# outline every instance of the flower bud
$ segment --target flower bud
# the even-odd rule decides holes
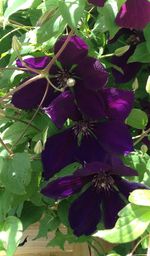
[[[134,81],[132,84],[132,88],[135,92],[139,87],[138,79],[136,77]]]
[[[73,87],[74,86],[76,82],[75,79],[71,78],[67,79],[67,82],[66,83],[68,87]]]
[[[114,55],[120,57],[121,56],[129,50],[130,46],[128,45],[121,47],[115,50],[114,54],[116,54]]]
[[[145,88],[147,93],[149,93],[150,95],[150,74],[147,80],[146,87],[147,88]]]
[[[141,150],[143,153],[147,153],[148,149],[147,145],[143,144],[141,147]]]
[[[12,41],[12,46],[13,50],[17,53],[19,53],[22,47],[20,42],[16,36],[13,36]]]
[[[39,140],[36,144],[34,148],[34,153],[36,154],[40,154],[43,150],[43,146],[41,140]]]

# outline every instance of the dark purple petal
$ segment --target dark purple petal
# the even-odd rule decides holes
[[[80,110],[84,115],[92,120],[93,120],[97,119],[98,121],[101,117],[105,117],[106,116],[105,109],[104,100],[100,92],[96,92],[86,89],[83,84],[85,84],[81,81],[77,83],[75,87],[75,96],[77,103],[78,107]]]
[[[111,170],[112,170],[111,173],[116,175],[123,176],[136,176],[138,175],[137,171],[129,167],[124,165],[122,161],[117,157],[113,156],[111,160],[112,165]]]
[[[150,22],[150,2],[147,0],[127,0],[121,7],[121,8],[116,18],[116,21],[117,25],[121,27],[134,29],[141,30]]]
[[[58,128],[61,128],[67,119],[68,118],[70,118],[74,120],[78,120],[79,116],[80,116],[74,101],[74,95],[69,91],[65,91],[55,98],[47,108],[44,108],[45,113],[49,116]]]
[[[122,200],[118,192],[114,190],[111,190],[111,191],[104,193],[106,192],[103,192],[103,196],[102,203],[104,215],[104,223],[106,228],[109,229],[113,228],[116,222],[118,217],[118,213],[125,205],[124,201]]]
[[[76,36],[72,36],[68,44],[62,53],[59,57],[58,59],[63,65],[68,67],[69,66],[77,63],[88,54],[88,47],[84,40],[79,37],[75,35]],[[56,54],[60,49],[65,41],[67,37],[68,36],[63,36],[65,37],[61,37],[56,43],[54,49],[54,53]]]
[[[115,177],[115,183],[117,186],[120,192],[127,198],[129,197],[130,193],[136,189],[150,189],[149,187],[143,184],[135,182],[131,182],[126,180],[119,177]]]
[[[76,68],[75,71],[81,80],[82,81],[84,81],[84,86],[88,89],[93,90],[97,90],[102,88],[103,87],[104,87],[108,80],[108,73],[104,67],[97,59],[91,57],[87,57],[83,59],[82,58],[79,64]]]
[[[22,60],[30,67],[36,69],[43,69],[47,66],[51,59],[49,56],[44,56],[42,57],[32,57]],[[18,67],[23,68],[25,67],[23,63],[22,63],[20,59],[17,59],[16,63]]]
[[[75,153],[77,145],[77,142],[75,137],[72,131],[72,129],[68,129],[61,133],[53,136],[49,138],[48,139],[46,143],[45,148],[42,153],[42,158],[43,168],[44,170],[43,175],[45,179],[48,179],[61,169],[70,164],[76,161],[75,157]]]
[[[82,163],[88,163],[96,161],[101,161],[101,162],[105,159],[106,153],[95,138],[89,135],[90,136],[85,136],[83,137],[81,143],[79,148],[78,146],[77,155],[77,160]]]
[[[126,53],[119,57],[117,56],[112,57],[111,62],[113,64],[117,66],[122,69],[123,73],[114,68],[112,68],[112,73],[115,79],[115,82],[118,83],[126,83],[132,79],[134,79],[139,70],[141,66],[141,64],[137,62],[131,63],[127,63],[130,56],[134,53],[135,47],[134,45],[134,47],[130,47],[130,48]]]
[[[104,96],[106,100],[107,108],[107,113],[108,117],[112,119],[123,120],[128,116],[133,106],[134,98],[134,93],[128,90],[124,90],[113,88],[108,88],[104,90]]]
[[[29,84],[12,95],[12,103],[15,107],[26,110],[29,109],[35,108],[39,106],[42,100],[46,90],[47,84],[47,83],[46,79],[40,79],[36,81]],[[42,105],[42,107],[46,107],[51,101],[55,96],[51,87],[49,87],[46,97]]]
[[[87,165],[83,168],[77,170],[77,171],[73,174],[78,176],[79,174],[81,177],[86,176],[92,175],[95,174],[102,172],[108,171],[110,170],[110,166],[108,164],[101,162],[94,162],[90,163],[86,164]]]
[[[127,154],[132,151],[133,151],[133,145],[132,138],[127,126],[121,122],[117,121],[108,121],[98,125],[94,128],[94,132],[98,139],[99,143],[103,146],[105,150],[112,154],[118,154],[122,155],[123,154]]]
[[[89,235],[93,233],[96,229],[96,227],[101,217],[100,207],[101,197],[100,193],[96,193],[91,187],[85,191],[82,195],[73,202],[69,210],[69,219],[70,225],[73,230],[75,235],[78,236],[85,235]]]
[[[73,176],[68,176],[61,178],[58,179],[50,183],[44,188],[42,189],[41,193],[48,197],[56,199],[59,199],[67,197],[76,193],[80,191],[85,184],[87,181],[88,183],[88,179],[84,177],[75,176],[71,175]]]
[[[88,0],[88,2],[94,5],[101,7],[103,7],[105,2],[104,0]]]

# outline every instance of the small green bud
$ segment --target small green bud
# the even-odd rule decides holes
[[[114,54],[116,55],[114,56],[118,56],[118,57],[123,55],[123,54],[129,50],[130,46],[128,45],[121,47],[115,50]]]
[[[39,140],[36,144],[34,148],[34,153],[36,154],[40,154],[43,150],[43,146],[41,140]]]
[[[21,43],[20,42],[16,36],[13,36],[12,41],[12,46],[13,50],[17,53],[19,53],[22,47]]]
[[[71,78],[67,79],[67,82],[66,83],[68,87],[73,87],[74,86],[76,82],[75,79]]]
[[[148,149],[147,145],[143,144],[141,147],[141,150],[143,153],[147,153]]]
[[[147,88],[145,88],[147,93],[149,93],[150,95],[150,74],[147,80],[146,87]]]
[[[138,79],[136,77],[134,81],[132,84],[132,88],[135,92],[139,87]]]

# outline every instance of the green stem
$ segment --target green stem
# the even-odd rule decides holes
[[[146,131],[141,134],[139,138],[135,141],[134,146],[136,145],[143,140],[143,138],[147,136],[150,132],[150,128],[149,127]]]

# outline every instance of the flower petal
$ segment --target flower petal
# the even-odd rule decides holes
[[[102,162],[106,155],[106,153],[105,151],[94,137],[89,135],[90,136],[85,136],[83,137],[80,145],[77,150],[77,160],[83,164],[86,163],[88,163],[96,161],[100,161]]]
[[[135,47],[135,46],[131,47],[130,48],[126,53],[119,57],[117,56],[112,57],[111,62],[113,64],[117,66],[122,69],[123,73],[114,68],[112,68],[112,73],[115,79],[115,82],[118,83],[126,83],[132,79],[134,79],[139,70],[141,66],[141,63],[136,62],[132,63],[127,63],[130,56],[134,53]]]
[[[43,69],[47,66],[51,59],[49,56],[45,56],[41,57],[33,57],[27,58],[23,60],[29,67],[36,69]],[[19,59],[17,59],[16,63],[18,67],[22,68],[25,67],[21,60]]]
[[[104,192],[103,194],[102,205],[104,213],[104,223],[106,228],[109,229],[113,228],[116,222],[118,217],[118,213],[125,205],[124,201],[122,200],[118,192],[114,190],[112,190],[107,193]]]
[[[109,171],[110,167],[108,164],[101,162],[94,162],[86,164],[84,168],[81,168],[77,170],[77,171],[73,174],[78,176],[79,174],[81,177],[86,176],[92,175],[95,174],[106,171]]]
[[[72,163],[76,161],[75,157],[75,153],[77,146],[77,142],[75,137],[72,131],[72,129],[68,129],[63,132],[59,134],[53,136],[49,138],[48,139],[46,143],[45,148],[42,153],[42,158],[43,168],[44,170],[43,175],[45,179],[48,179],[61,169],[65,167],[67,165]]]
[[[45,93],[46,89],[47,83],[46,79],[40,79],[36,81],[31,83],[13,94],[12,99],[12,103],[15,107],[26,110],[29,109],[35,108],[39,106]],[[44,107],[46,107],[51,101],[54,97],[54,94],[52,88],[50,87],[48,91],[47,95],[42,105]]]
[[[41,193],[48,197],[56,199],[59,199],[67,197],[76,193],[79,192],[88,180],[88,179],[84,177],[85,178],[81,177],[72,175],[73,176],[68,176],[61,178],[58,179],[54,181],[49,183],[46,187],[42,189]]]
[[[58,59],[63,65],[68,67],[69,66],[77,63],[83,58],[87,55],[88,51],[88,47],[84,40],[79,37],[75,35],[76,36],[72,36],[68,44],[61,54]],[[60,49],[64,43],[67,38],[67,36],[63,36],[65,37],[61,37],[56,43],[54,49],[54,53],[56,54]]]
[[[81,81],[77,83],[74,90],[75,90],[75,96],[77,103],[78,106],[80,110],[84,115],[92,120],[96,120],[95,119],[99,120],[101,117],[105,117],[106,116],[105,112],[105,108],[104,101],[102,95],[98,92],[96,92],[86,89],[83,84],[85,84]]]
[[[67,118],[71,118],[73,120],[78,120],[78,119],[80,116],[79,111],[78,111],[74,101],[74,95],[69,91],[65,91],[55,98],[47,108],[44,108],[45,113],[49,116],[58,128],[61,128],[67,119]]]
[[[118,154],[122,155],[123,154],[127,154],[132,151],[133,151],[133,145],[132,138],[129,131],[127,126],[121,122],[117,121],[108,121],[98,125],[94,128],[94,132],[97,137],[99,142],[103,147],[105,150],[112,154]]]
[[[113,156],[111,161],[112,165],[112,169],[111,173],[115,175],[124,176],[136,176],[138,175],[137,171],[129,167],[124,165],[122,161],[117,157]]]
[[[101,217],[100,208],[100,204],[101,200],[100,193],[96,193],[91,187],[85,191],[82,195],[73,202],[69,210],[69,219],[70,225],[73,230],[75,235],[78,236],[85,235],[89,235],[93,233],[96,229],[96,227]]]
[[[121,7],[121,8],[116,18],[116,22],[118,26],[126,28],[130,28],[140,30],[144,29],[144,28],[150,21],[150,2],[147,0],[127,0]]]
[[[88,0],[88,2],[92,4],[97,6],[102,7],[104,6],[104,2],[106,1],[103,0]]]
[[[115,182],[120,192],[128,199],[129,196],[131,192],[135,190],[136,189],[150,189],[149,187],[143,184],[136,182],[131,182],[126,180],[119,177],[115,177]]]
[[[104,96],[106,99],[107,109],[107,113],[108,117],[112,119],[123,120],[128,116],[133,106],[134,98],[134,93],[128,90],[125,90],[113,88],[108,88],[104,90]]]
[[[82,58],[75,70],[76,74],[80,77],[81,81],[84,81],[84,86],[88,89],[92,90],[96,90],[100,89],[105,86],[108,80],[108,73],[104,67],[97,59],[91,57],[87,57],[83,59]]]

